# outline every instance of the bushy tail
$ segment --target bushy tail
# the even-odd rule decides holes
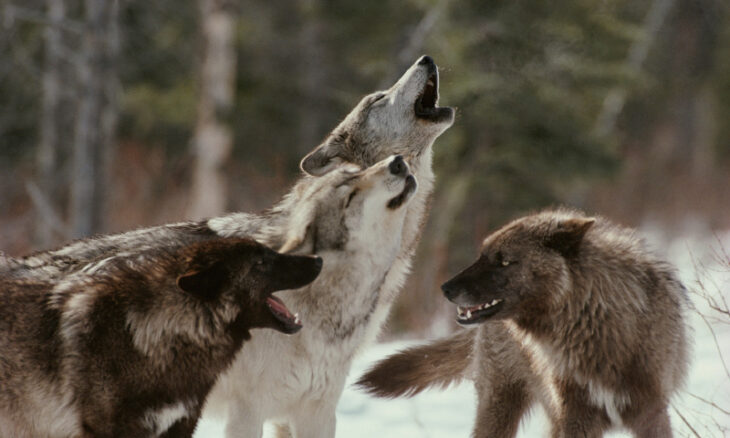
[[[464,378],[471,363],[475,330],[460,330],[451,336],[422,345],[405,349],[378,362],[365,373],[355,384],[367,392],[378,397],[391,398],[403,396],[410,397],[430,387],[436,386],[443,388]]]

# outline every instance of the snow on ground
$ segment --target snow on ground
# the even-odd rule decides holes
[[[374,345],[355,361],[348,383],[337,409],[337,437],[358,438],[469,438],[475,414],[476,395],[472,384],[466,382],[444,390],[430,390],[410,399],[381,400],[373,398],[354,389],[351,385],[373,362],[419,340]],[[714,335],[697,312],[692,312],[691,320],[695,335],[694,355],[686,390],[673,400],[673,404],[702,438],[723,438],[722,429],[730,430],[730,415],[722,411],[730,411],[730,377],[720,357],[718,347],[722,351],[725,361],[730,361],[730,322],[726,318],[722,324],[709,318],[714,330]],[[697,285],[698,270],[708,290],[730,302],[730,272],[718,265],[714,255],[721,251],[721,246],[730,252],[730,233],[705,239],[676,239],[671,245],[659,245],[663,236],[649,236],[656,248],[681,268],[680,273],[686,285],[693,288]],[[546,436],[547,420],[541,409],[535,409],[522,426],[518,436],[522,438]],[[202,419],[195,438],[223,438],[224,424],[210,419]],[[677,437],[696,437],[673,409],[672,422]],[[711,311],[705,301],[693,294],[693,301],[703,315],[710,315]],[[624,433],[612,433],[610,437],[629,437]],[[265,438],[272,437],[271,430],[265,429]],[[713,403],[722,410],[713,407],[697,397]]]

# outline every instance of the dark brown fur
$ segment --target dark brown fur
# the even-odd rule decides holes
[[[438,342],[437,348],[416,347],[420,355],[428,354],[434,362],[450,362],[449,368],[458,369],[456,356],[466,364],[472,364],[479,397],[478,416],[474,437],[510,437],[515,436],[520,419],[534,402],[543,403],[551,420],[553,437],[598,437],[620,423],[640,437],[671,437],[667,408],[670,396],[681,384],[687,372],[686,292],[670,267],[650,254],[630,230],[616,226],[601,218],[588,218],[578,211],[554,210],[518,219],[485,239],[479,260],[442,286],[446,297],[461,307],[459,321],[467,324],[482,323],[469,343],[458,333],[454,351],[444,354],[444,340]],[[377,364],[359,383],[380,396],[407,395],[435,383],[453,380],[456,376],[421,376],[422,365],[415,365],[417,383],[400,374],[398,381],[383,383],[370,376],[385,376],[405,363],[420,360],[409,353],[400,353]],[[485,303],[496,303],[482,308],[474,307]]]
[[[3,305],[0,309],[3,357],[0,364],[0,431],[18,436],[36,436],[45,434],[28,423],[49,422],[45,427],[54,431],[53,418],[33,418],[35,406],[24,403],[31,397],[46,393],[74,394],[65,401],[67,414],[59,421],[75,425],[88,437],[192,436],[205,398],[218,376],[231,362],[252,328],[268,327],[291,332],[290,327],[272,315],[265,301],[273,291],[300,287],[314,280],[321,268],[321,258],[279,254],[249,239],[227,239],[217,238],[187,246],[162,248],[110,259],[71,275],[56,285],[35,280],[0,279]],[[169,424],[155,424],[156,412],[165,409],[182,412],[170,417]],[[49,436],[81,436],[73,432]]]

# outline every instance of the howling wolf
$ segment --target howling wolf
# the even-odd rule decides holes
[[[480,324],[477,330],[463,330],[448,338],[400,352],[378,363],[357,382],[374,395],[389,397],[414,394],[432,385],[444,386],[473,372],[478,394],[477,421],[473,431],[473,437],[515,437],[520,420],[534,402],[542,403],[551,421],[553,437],[598,437],[611,428],[628,428],[639,437],[671,437],[671,429],[667,409],[670,396],[681,386],[688,368],[687,303],[686,291],[670,266],[651,255],[631,230],[613,225],[605,219],[587,217],[579,212],[563,209],[544,212],[518,219],[485,238],[478,261],[441,286],[447,298],[458,305],[458,321],[463,325]]]
[[[245,340],[250,339],[250,328],[265,327],[292,334],[302,328],[297,319],[288,311],[281,300],[271,295],[275,290],[300,288],[315,279],[323,266],[320,257],[281,255],[250,239],[216,238],[188,245],[167,246],[126,256],[114,256],[91,264],[57,282],[17,277],[0,277],[0,351],[0,435],[4,437],[121,437],[192,436],[207,394],[220,373],[229,365]]]
[[[279,435],[299,438],[335,436],[335,409],[353,356],[361,346],[373,340],[381,328],[410,268],[410,262],[421,234],[433,188],[432,147],[434,140],[453,123],[454,113],[452,108],[438,106],[438,69],[431,57],[423,56],[389,89],[365,96],[343,121],[327,137],[324,142],[302,160],[301,169],[311,175],[323,175],[346,162],[368,167],[392,154],[400,154],[406,159],[419,184],[419,190],[405,209],[402,231],[395,233],[379,228],[385,235],[371,234],[369,244],[387,238],[377,265],[369,261],[366,270],[353,267],[359,257],[351,254],[347,261],[341,292],[358,290],[361,296],[350,305],[368,307],[355,310],[344,307],[346,301],[354,298],[341,298],[332,287],[333,300],[320,299],[316,317],[331,333],[326,336],[316,334],[306,356],[291,364],[297,371],[276,367],[284,373],[279,378],[268,382],[270,391],[251,390],[250,379],[227,379],[237,374],[238,362],[211,394],[212,404],[217,405],[224,399],[229,403],[227,437],[261,437],[262,421],[274,417],[281,425]],[[397,245],[395,258],[391,263],[383,264],[391,244]],[[262,371],[272,363],[262,360],[257,366]],[[257,375],[243,369],[240,375],[253,376]],[[262,356],[268,347],[261,341]],[[314,325],[307,320],[307,333]],[[380,274],[381,266],[388,267]],[[365,282],[371,290],[363,287]]]

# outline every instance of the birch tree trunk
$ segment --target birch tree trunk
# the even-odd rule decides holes
[[[36,178],[38,191],[48,208],[55,210],[58,194],[57,185],[59,177],[58,172],[59,126],[59,109],[62,98],[61,87],[61,66],[62,34],[61,27],[65,14],[65,7],[64,0],[46,0],[49,23],[46,27],[44,34],[45,51],[44,56],[44,69],[42,79],[43,94],[42,99],[42,111],[40,123],[40,139],[37,152],[37,173]],[[53,245],[57,240],[54,234],[54,228],[64,228],[62,223],[53,224],[54,219],[37,202],[35,220],[35,247],[47,248]],[[63,238],[68,236],[57,236]]]
[[[117,28],[118,0],[85,0],[86,29],[83,36],[81,59],[78,65],[78,75],[79,104],[74,135],[72,175],[70,206],[70,225],[72,237],[76,238],[89,235],[103,229],[103,214],[108,182],[108,161],[113,136],[110,130],[114,128],[114,121],[116,117],[116,99],[109,96],[107,92],[115,87],[116,82],[114,64],[117,47]]]
[[[188,211],[188,217],[196,219],[222,214],[226,209],[227,197],[227,183],[223,167],[231,154],[232,146],[232,131],[230,127],[230,120],[233,104],[236,57],[234,43],[234,16],[231,3],[224,0],[199,0],[202,28],[202,37],[204,46],[201,67],[201,78],[197,120],[193,142],[195,161],[191,194],[191,201]]]

